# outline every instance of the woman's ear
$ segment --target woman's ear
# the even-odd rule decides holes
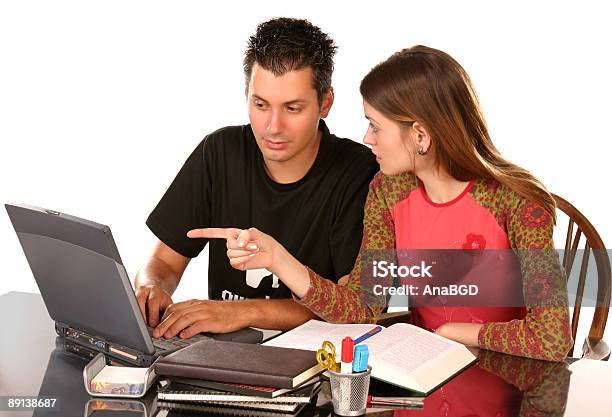
[[[430,150],[431,144],[431,139],[426,129],[418,122],[413,122],[412,126],[417,153],[420,155],[424,155]]]

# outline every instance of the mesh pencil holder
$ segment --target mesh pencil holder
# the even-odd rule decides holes
[[[371,373],[371,366],[368,366],[367,371],[358,373],[345,374],[336,372],[329,370],[332,401],[335,414],[343,416],[357,416],[365,414]]]

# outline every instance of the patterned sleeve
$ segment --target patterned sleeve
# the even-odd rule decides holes
[[[306,295],[296,301],[307,307],[325,321],[337,323],[373,323],[386,306],[387,298],[382,295],[376,295],[373,290],[374,284],[390,285],[390,283],[382,283],[379,278],[373,278],[371,265],[373,260],[387,259],[395,256],[395,243],[394,224],[386,196],[392,181],[401,181],[401,179],[394,180],[379,173],[375,176],[370,185],[364,211],[364,226],[362,242],[354,267],[350,273],[347,285],[339,285],[321,277],[309,268],[310,280],[310,287]]]
[[[571,336],[565,272],[560,265],[558,255],[554,248],[552,237],[554,222],[552,217],[543,207],[518,196],[514,193],[506,191],[502,197],[509,204],[504,217],[509,240],[519,259],[523,285],[523,295],[527,312],[523,319],[506,322],[497,322],[484,324],[478,335],[479,346],[488,349],[509,354],[552,361],[560,361],[564,359],[573,342]]]
[[[481,350],[478,357],[478,366],[485,370],[498,376],[524,393],[519,415],[532,417],[541,416],[563,416],[567,401],[571,373],[566,363],[561,362],[538,361],[510,355],[504,355],[496,352]]]

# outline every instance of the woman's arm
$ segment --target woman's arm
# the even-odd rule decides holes
[[[364,224],[362,244],[354,266],[345,285],[338,285],[321,277],[314,271],[308,269],[309,277],[308,291],[304,294],[294,292],[296,301],[307,307],[324,320],[337,323],[364,323],[375,322],[379,314],[386,308],[387,296],[374,293],[374,285],[389,286],[393,283],[391,277],[382,278],[374,277],[371,266],[374,261],[396,262],[395,245],[395,233],[389,198],[398,199],[401,191],[415,185],[414,176],[403,175],[392,177],[386,177],[379,173],[371,183],[364,210]]]
[[[519,257],[523,286],[523,293],[527,314],[523,319],[506,322],[486,323],[478,331],[478,345],[487,349],[519,356],[555,361],[560,361],[564,359],[572,345],[565,274],[560,265],[557,253],[554,248],[552,237],[554,223],[552,217],[538,204],[521,199],[508,210],[507,225],[508,236],[512,247]]]
[[[273,238],[254,228],[248,230],[230,229],[201,229],[190,231],[188,236],[195,238],[226,238],[228,250],[227,254],[233,267],[242,270],[260,268],[265,268],[276,275],[293,292],[295,300],[326,321],[341,323],[361,323],[374,322],[386,305],[386,295],[374,295],[373,288],[375,284],[390,285],[389,279],[373,278],[370,266],[373,260],[395,261],[395,241],[393,220],[385,198],[384,188],[391,187],[386,181],[394,181],[404,184],[407,180],[400,178],[387,180],[379,173],[371,183],[365,206],[363,239],[359,253],[346,285],[339,285],[320,276],[302,264],[277,242]]]
[[[442,325],[433,332],[446,338],[453,340],[468,346],[475,347],[479,347],[478,336],[480,331],[483,326],[482,324],[470,323],[453,323],[449,322]]]
[[[514,386],[524,393],[520,410],[520,416],[546,416],[550,417],[563,415],[566,407],[571,373],[566,363],[558,362],[538,361],[499,353],[481,349],[478,356],[478,366],[483,369],[502,378],[506,382]]]

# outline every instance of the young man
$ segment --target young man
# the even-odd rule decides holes
[[[369,182],[379,167],[368,148],[358,143],[331,135],[323,119],[328,115],[334,99],[331,78],[336,47],[331,39],[306,20],[279,18],[260,24],[249,42],[244,59],[247,99],[250,125],[225,127],[207,136],[192,153],[147,221],[148,226],[159,240],[151,257],[136,277],[137,297],[141,311],[150,326],[155,327],[154,337],[190,337],[199,332],[227,332],[250,326],[277,329],[290,329],[314,317],[311,312],[293,301],[289,289],[267,270],[241,271],[232,268],[227,260],[225,243],[220,240],[189,239],[185,234],[191,229],[207,227],[255,227],[273,236],[295,257],[320,274],[336,281],[352,269],[362,236],[363,209]],[[192,300],[174,304],[171,298],[190,259],[198,255],[207,243],[211,244],[208,279],[209,300]]]

